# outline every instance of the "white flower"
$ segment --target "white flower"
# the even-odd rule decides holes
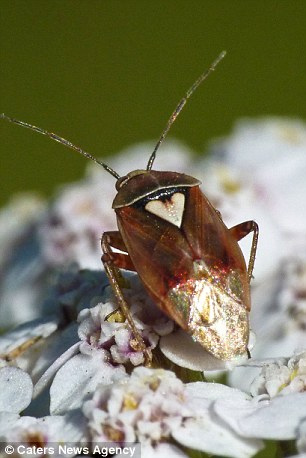
[[[268,394],[270,398],[280,395],[285,395],[298,392],[306,392],[306,351],[302,353],[289,358],[282,363],[281,361],[265,365],[263,367],[260,374],[254,380],[251,386],[251,392],[253,396],[260,394]]]
[[[101,302],[90,309],[83,309],[78,316],[79,326],[78,332],[79,340],[71,341],[69,335],[73,336],[75,328],[70,326],[66,331],[57,336],[57,341],[52,343],[39,358],[34,373],[41,373],[43,367],[47,368],[36,384],[34,392],[36,396],[43,391],[54,376],[50,391],[50,410],[52,414],[61,414],[69,410],[79,407],[82,403],[95,389],[98,383],[108,384],[112,381],[125,376],[124,364],[140,365],[144,362],[143,352],[133,350],[131,343],[133,336],[128,324],[120,312],[114,312],[117,308],[113,299],[107,300],[110,293],[109,287],[104,294],[106,302]],[[131,305],[131,312],[134,322],[141,333],[147,345],[153,350],[156,346],[160,335],[165,335],[173,330],[173,323],[160,312],[151,302],[140,284],[136,276],[135,276],[130,278],[131,287],[125,290],[126,296]],[[70,307],[83,302],[86,297],[88,303],[101,300],[100,296],[94,297],[95,288],[92,292],[93,298],[88,292],[88,284],[94,287],[95,273],[85,272],[84,284],[78,282],[81,277],[77,274],[71,283],[76,286],[76,290],[70,289],[58,298]],[[65,350],[67,339],[73,344]],[[60,352],[60,342],[64,350]]]
[[[57,372],[50,388],[50,414],[55,415],[63,414],[66,412],[80,407],[84,401],[89,398],[99,384],[108,384],[125,376],[125,369],[121,366],[115,367],[108,362],[108,353],[104,350],[96,350],[89,354],[78,354],[69,359]]]
[[[47,263],[56,266],[67,265],[72,262],[77,262],[83,268],[101,269],[101,243],[100,241],[102,233],[107,230],[115,229],[115,218],[111,206],[114,183],[109,183],[108,177],[103,177],[100,183],[93,182],[89,180],[67,187],[62,191],[57,200],[53,204],[45,221],[41,226],[39,234],[42,253]]]
[[[254,351],[254,356],[260,358],[267,357],[289,356],[296,350],[301,349],[306,347],[306,334],[305,330],[306,322],[306,258],[305,256],[306,244],[299,244],[300,255],[293,255],[283,258],[283,262],[272,278],[268,278],[261,285],[257,285],[253,290],[252,299],[252,324],[258,338],[258,344]]]
[[[36,395],[45,388],[49,380],[55,375],[50,390],[51,405],[50,410],[52,414],[61,414],[69,410],[79,407],[86,398],[95,390],[98,383],[107,384],[126,375],[124,364],[140,365],[144,363],[144,356],[142,352],[134,350],[130,342],[134,339],[128,324],[120,312],[116,311],[117,307],[112,300],[98,305],[90,309],[83,309],[78,316],[79,326],[78,333],[80,340],[79,344],[74,345],[55,360],[35,386]],[[130,281],[133,289],[126,289],[126,295],[131,304],[131,312],[133,319],[147,346],[154,350],[159,340],[159,333],[163,335],[173,330],[173,323],[154,307],[139,283],[135,275]],[[109,289],[104,295],[109,296]]]
[[[230,426],[238,434],[247,438],[255,438],[275,440],[288,440],[297,438],[297,429],[302,419],[305,418],[306,404],[306,398],[305,393],[296,393],[283,396],[277,396],[270,400],[263,396],[259,396],[253,399],[240,400],[239,402],[229,398],[218,400],[213,404],[212,409],[214,413]]]
[[[241,406],[235,407],[231,401],[223,402],[217,401],[214,407],[216,411],[225,421],[229,421],[231,425],[239,434],[249,437],[279,440],[288,440],[297,438],[298,428],[301,422],[306,416],[306,354],[305,352],[290,358],[284,358],[276,360],[264,361],[250,361],[249,364],[253,366],[261,367],[261,372],[254,380],[251,386],[251,392],[254,397],[252,403],[256,408],[251,411],[243,413]]]
[[[145,363],[143,351],[136,350],[133,343],[134,337],[126,320],[118,310],[109,287],[102,293],[100,274],[88,271],[77,273],[72,271],[64,274],[59,280],[49,298],[49,307],[64,313],[65,321],[70,316],[72,321],[62,322],[57,331],[58,322],[53,318],[27,323],[11,333],[4,335],[0,340],[0,349],[2,340],[3,357],[28,370],[35,383],[34,392],[34,399],[51,384],[50,393],[50,413],[55,414],[62,414],[72,409],[80,407],[84,401],[95,390],[98,383],[107,384],[126,375],[126,368],[130,371],[131,367]],[[146,345],[153,353],[153,363],[156,364],[154,351],[158,345],[166,357],[162,363],[171,368],[173,363],[192,370],[202,371],[230,368],[234,365],[239,364],[241,360],[227,362],[216,359],[197,344],[184,331],[178,331],[173,322],[160,311],[149,298],[137,276],[131,274],[126,281],[129,286],[122,291],[129,305],[132,318]],[[73,321],[73,317],[79,309],[79,328]],[[87,304],[93,304],[92,308],[81,309]]]
[[[78,319],[80,323],[79,330],[79,336],[82,341],[80,349],[85,353],[87,345],[96,348],[104,348],[110,351],[112,361],[116,364],[123,364],[129,361],[134,365],[138,365],[144,363],[144,357],[143,352],[134,350],[131,344],[134,337],[128,324],[124,317],[115,304],[112,298],[110,302],[102,303],[91,309],[86,309],[81,312]],[[158,343],[159,335],[164,335],[173,331],[173,322],[165,317],[152,303],[145,292],[141,288],[137,276],[130,280],[133,293],[132,295],[129,289],[124,289],[125,296],[130,304],[130,313],[137,328],[141,333],[147,347],[154,349]],[[108,296],[108,290],[105,295]]]
[[[215,146],[216,150],[222,151],[225,159],[232,167],[238,168],[243,172],[246,181],[251,181],[258,190],[258,196],[269,210],[277,225],[285,231],[294,233],[305,232],[306,224],[305,212],[301,212],[301,208],[305,208],[306,204],[305,180],[306,170],[306,127],[303,121],[277,118],[268,118],[264,119],[240,121],[235,128],[234,133],[221,144]]]
[[[89,421],[89,431],[91,439],[95,442],[112,441],[121,444],[140,441],[144,456],[152,454],[152,448],[155,452],[155,456],[161,457],[165,450],[161,443],[173,442],[173,438],[177,446],[181,445],[214,454],[236,457],[248,457],[256,453],[262,446],[260,441],[244,439],[232,431],[231,427],[225,426],[219,419],[215,420],[210,414],[210,407],[215,398],[232,395],[240,398],[243,394],[219,384],[215,391],[210,389],[210,384],[201,383],[185,385],[171,372],[158,369],[136,368],[129,379],[124,379],[113,385],[98,387],[92,399],[84,404],[83,410]],[[172,456],[181,456],[176,449],[171,448]]]
[[[306,346],[306,334],[305,330],[306,320],[306,256],[306,244],[299,241],[298,245],[300,254],[294,254],[284,258],[282,263],[272,277],[268,277],[265,281],[255,286],[252,291],[252,300],[251,323],[257,337],[257,343],[251,355],[257,359],[268,358],[290,357],[294,352],[303,350]],[[230,376],[230,384],[243,389],[247,389],[254,375],[249,369],[241,368],[235,370]]]
[[[109,287],[105,291],[103,296],[95,296],[96,273],[86,272],[69,277],[67,285],[71,284],[71,288],[58,287],[63,292],[57,299],[67,307],[66,314],[72,312],[78,304],[84,304],[84,297],[88,303],[95,303],[102,299],[106,302],[100,302],[94,307],[81,310],[78,317],[78,340],[75,335],[75,326],[71,325],[58,333],[43,351],[32,370],[36,380],[40,376],[35,385],[34,396],[37,397],[51,382],[50,393],[50,413],[55,414],[62,414],[72,409],[78,408],[95,390],[99,383],[108,384],[125,376],[133,367],[144,363],[143,351],[135,350],[133,344],[134,337],[128,324],[120,311],[118,311]],[[183,331],[176,331],[174,323],[161,312],[149,298],[137,276],[132,274],[127,280],[129,287],[123,289],[124,295],[129,305],[133,320],[145,343],[153,352],[153,364],[155,364],[155,350],[158,345],[166,357],[162,363],[170,367],[174,364],[194,370],[212,370],[230,368],[242,360],[228,362],[219,360],[210,355],[204,348],[197,344]],[[93,297],[89,294],[92,287]],[[71,346],[66,345],[69,341]]]
[[[305,453],[306,352],[290,358],[261,363],[261,372],[248,390],[252,395],[221,385],[209,383],[183,383],[172,372],[133,367],[143,364],[145,355],[134,346],[134,337],[111,292],[101,262],[100,238],[103,231],[115,229],[115,217],[110,205],[115,194],[115,179],[100,168],[92,165],[86,179],[62,189],[44,217],[41,211],[29,211],[19,226],[11,207],[2,213],[9,216],[10,234],[5,233],[5,220],[0,216],[0,239],[6,242],[0,260],[3,274],[2,313],[8,318],[7,304],[12,304],[17,317],[10,317],[4,324],[21,321],[26,317],[44,316],[0,336],[0,437],[18,440],[27,433],[44,443],[60,440],[78,441],[84,433],[84,424],[70,436],[64,428],[73,425],[73,410],[83,408],[88,420],[91,440],[113,440],[120,443],[140,440],[146,457],[187,456],[181,449],[186,447],[215,454],[242,458],[254,455],[262,446],[261,439],[296,439],[299,453]],[[291,355],[294,348],[305,348],[305,342],[306,220],[301,208],[305,197],[305,160],[306,130],[304,125],[288,121],[272,120],[243,125],[218,148],[224,151],[223,158],[191,162],[187,150],[169,142],[157,157],[156,169],[174,170],[190,174],[202,180],[202,188],[222,216],[228,227],[253,218],[260,224],[260,239],[254,274],[251,323],[258,336],[258,345],[251,354],[258,356]],[[171,367],[186,380],[192,371],[228,369],[240,363],[256,366],[256,360],[219,361],[183,331],[152,302],[136,275],[126,275],[123,291],[136,327],[153,355],[153,365]],[[146,166],[145,151],[151,152],[154,145],[137,145],[109,164],[121,175]],[[85,271],[77,272],[77,266],[65,272],[47,294],[46,286],[53,269],[76,261],[83,267],[96,267],[100,272]],[[248,262],[251,235],[240,242]],[[17,415],[26,408],[25,415],[45,415],[50,411],[52,416],[36,419]],[[33,381],[35,385],[32,403]]]
[[[41,452],[35,450],[41,447],[45,450],[44,456],[52,456],[56,457],[65,456],[75,456],[71,452],[66,454],[58,448],[60,444],[70,447],[76,446],[84,438],[85,432],[85,424],[83,416],[79,412],[75,412],[62,416],[48,416],[41,418],[37,418],[26,416],[19,418],[14,422],[10,421],[10,428],[5,427],[4,431],[0,431],[0,437],[9,444],[17,443],[24,448],[21,449],[27,451],[26,455],[31,457],[37,456],[41,456]]]

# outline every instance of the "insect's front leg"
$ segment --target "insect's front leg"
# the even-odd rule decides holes
[[[253,272],[256,254],[257,249],[259,229],[257,224],[254,220],[250,220],[239,224],[231,228],[230,231],[237,241],[241,240],[251,232],[253,232],[253,237],[248,267],[248,273],[249,281],[251,281]]]
[[[152,361],[152,353],[146,346],[144,341],[140,333],[136,327],[127,303],[123,295],[120,284],[122,284],[123,279],[119,269],[122,269],[136,271],[130,257],[126,252],[127,251],[123,240],[119,231],[109,231],[102,234],[101,245],[103,254],[102,257],[102,261],[111,286],[116,297],[116,299],[121,311],[128,322],[134,336],[134,340],[129,342],[135,351],[140,351],[144,352],[146,366],[150,366]],[[114,252],[112,248],[116,248],[126,253],[120,253]]]

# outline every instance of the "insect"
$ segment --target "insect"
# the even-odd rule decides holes
[[[132,347],[143,351],[149,366],[152,355],[135,325],[124,297],[121,286],[120,268],[137,272],[146,290],[160,308],[196,341],[215,357],[224,360],[229,360],[248,352],[250,297],[250,281],[252,277],[258,238],[258,225],[253,221],[246,221],[229,229],[225,225],[220,214],[200,190],[200,180],[178,172],[152,170],[157,150],[165,138],[171,126],[191,95],[215,68],[226,53],[222,52],[206,72],[202,74],[181,100],[172,114],[148,161],[146,169],[135,170],[121,177],[110,167],[58,135],[24,122],[2,115],[3,118],[47,136],[73,149],[97,163],[116,178],[116,195],[112,205],[117,217],[118,231],[104,232],[101,241],[103,264],[121,311],[130,325],[134,337]],[[253,237],[249,262],[247,267],[238,241],[253,231]]]

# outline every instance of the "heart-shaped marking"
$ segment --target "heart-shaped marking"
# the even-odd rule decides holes
[[[152,200],[147,203],[145,207],[146,210],[180,228],[182,223],[185,201],[185,197],[183,193],[176,192],[171,197],[171,198],[164,201],[160,200]]]

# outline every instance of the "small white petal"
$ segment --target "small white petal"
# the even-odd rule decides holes
[[[235,402],[240,400],[251,399],[249,395],[237,389],[229,387],[225,385],[218,383],[195,382],[193,383],[188,383],[185,388],[186,392],[191,396],[195,398],[201,398],[208,399],[212,401],[220,399],[235,399]]]
[[[60,368],[55,377],[50,389],[50,413],[53,415],[58,414],[62,414],[70,410],[80,407],[83,402],[95,389],[99,383],[106,384],[111,383],[114,379],[118,379],[125,376],[125,371],[122,366],[114,367],[104,361],[104,355],[103,350],[97,350],[93,356],[80,354],[75,356]]]
[[[236,434],[223,426],[220,426],[208,417],[201,417],[203,418],[191,419],[186,421],[184,426],[177,429],[172,435],[177,442],[185,446],[198,450],[213,454],[238,458],[247,458],[252,456],[263,447],[263,443],[260,441],[249,439],[245,439],[236,435]]]
[[[213,408],[220,403],[222,411],[223,406],[227,407],[227,402],[230,402],[236,408],[245,402],[251,399],[249,395],[239,390],[217,383],[210,383],[197,382],[193,383],[186,384],[185,390],[189,398],[188,401],[190,405],[194,407],[197,413],[203,415],[204,412],[208,413],[209,409],[211,409],[212,404],[214,401]],[[226,416],[225,421],[229,423]]]
[[[0,370],[0,384],[1,388],[0,393],[0,411],[4,411],[12,413],[18,413],[25,409],[31,403],[33,388],[33,384],[29,375],[21,369],[14,367],[5,367]]]
[[[272,399],[269,405],[263,407],[258,409],[253,413],[242,418],[239,423],[240,429],[240,433],[249,437],[259,437],[265,439],[272,439],[287,440],[295,438],[297,433],[297,428],[301,420],[305,418],[306,408],[306,393],[295,393],[284,396],[278,396]]]
[[[74,344],[78,342],[77,331],[77,324],[73,322],[59,332],[50,339],[43,348],[38,358],[35,363],[35,365],[31,371],[31,375],[35,383],[36,383],[41,376],[55,363],[57,359],[62,357],[62,355],[71,349]]]
[[[44,373],[34,386],[34,391],[33,396],[35,397],[39,395],[45,388],[56,373],[68,360],[79,352],[80,343],[78,342],[72,346],[59,357],[55,361]]]

